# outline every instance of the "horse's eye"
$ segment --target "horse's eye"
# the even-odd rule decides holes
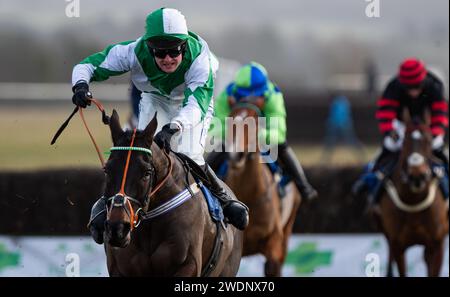
[[[143,179],[147,179],[151,176],[152,172],[151,170],[147,170],[144,172]]]

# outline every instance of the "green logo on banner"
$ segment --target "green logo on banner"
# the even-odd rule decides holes
[[[7,250],[4,244],[0,244],[0,271],[9,266],[17,266],[19,265],[20,255],[21,254],[13,252],[7,251]]]
[[[330,266],[331,262],[332,254],[332,250],[320,251],[317,250],[317,244],[314,242],[304,242],[288,253],[286,260],[286,263],[289,264],[294,265],[297,273],[302,274],[310,274],[314,272],[318,266]]]

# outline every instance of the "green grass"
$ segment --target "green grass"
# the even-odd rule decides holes
[[[74,117],[55,145],[51,146],[50,142],[54,134],[72,110],[72,106],[68,105],[64,107],[28,107],[0,106],[0,170],[24,170],[40,168],[71,167],[89,166],[98,167],[100,163],[94,148],[78,114]],[[366,155],[362,160],[358,159],[356,153],[344,148],[338,149],[333,155],[332,159],[327,161],[322,154],[322,148],[319,144],[311,146],[297,146],[293,148],[304,166],[319,164],[331,166],[337,165],[356,164],[367,161],[375,152],[376,147],[369,147],[366,151]],[[102,151],[107,150],[111,145],[110,135],[108,127],[102,124],[100,113],[91,106],[85,113],[89,125]],[[130,110],[127,104],[104,105],[110,115],[113,107],[118,110],[122,125],[126,120]]]
[[[22,170],[40,168],[57,167],[100,166],[100,161],[78,114],[74,116],[72,120],[54,145],[49,145],[53,135],[72,110],[71,105],[67,108],[58,108],[6,107],[2,106],[0,110],[0,133],[1,137],[0,148],[0,169]],[[101,114],[95,109],[91,108],[85,112],[85,116],[91,130],[101,150],[107,150],[111,145],[109,128],[101,123]],[[125,122],[129,110],[128,106],[122,106],[117,108],[122,116],[121,123]],[[105,107],[110,114],[112,109],[109,105]]]

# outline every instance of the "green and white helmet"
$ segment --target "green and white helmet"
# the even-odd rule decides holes
[[[146,40],[150,47],[155,48],[171,48],[176,47],[184,43],[189,37],[186,20],[183,14],[178,10],[171,8],[161,8],[154,11],[147,16],[146,21],[145,34],[142,39]]]

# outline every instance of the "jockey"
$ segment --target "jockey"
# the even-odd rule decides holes
[[[312,199],[317,197],[317,192],[309,183],[300,164],[291,148],[288,145],[286,139],[286,113],[283,95],[277,86],[269,80],[266,69],[261,65],[252,61],[251,63],[243,66],[236,74],[235,81],[229,84],[226,88],[219,96],[215,105],[215,115],[221,122],[222,131],[213,128],[210,135],[225,137],[225,118],[229,116],[233,102],[237,102],[241,99],[248,96],[264,97],[264,105],[261,111],[263,115],[268,119],[266,129],[259,131],[269,144],[269,139],[275,139],[278,147],[278,154],[281,160],[280,165],[288,175],[292,177],[302,196],[307,199]],[[213,152],[208,157],[207,161],[213,168],[217,169],[221,162],[226,158],[226,154],[221,152]],[[271,129],[270,124],[272,116],[278,118],[278,128]]]
[[[353,192],[356,194],[367,188],[372,184],[373,191],[370,195],[370,203],[377,203],[378,191],[380,185],[383,178],[389,175],[395,164],[402,145],[404,130],[404,125],[402,122],[402,112],[404,108],[408,108],[412,118],[417,117],[423,119],[426,110],[430,111],[431,115],[431,121],[430,128],[433,136],[432,147],[433,155],[441,160],[448,176],[448,158],[444,151],[444,144],[445,129],[448,125],[448,105],[444,97],[443,86],[442,82],[433,74],[427,70],[423,62],[415,58],[408,58],[401,63],[398,75],[390,81],[382,96],[377,103],[376,119],[378,120],[380,130],[384,137],[382,151],[377,157],[369,173],[362,176],[363,177],[354,184]],[[448,198],[448,193],[443,194]]]
[[[215,74],[218,68],[218,61],[209,49],[207,44],[202,38],[188,30],[185,18],[178,10],[169,8],[160,8],[149,14],[146,19],[145,34],[136,40],[126,41],[108,46],[104,51],[91,55],[74,67],[72,77],[73,103],[83,109],[90,104],[89,98],[93,97],[89,90],[89,82],[94,81],[103,81],[114,75],[119,75],[130,71],[132,83],[143,93],[139,106],[138,129],[143,130],[157,112],[158,126],[154,140],[160,147],[182,153],[188,156],[205,169],[211,184],[211,190],[223,204],[225,217],[238,229],[244,229],[248,223],[247,207],[238,201],[232,200],[211,168],[205,164],[203,157],[205,139],[212,115],[214,102],[212,98]],[[102,243],[105,217],[105,199],[101,198],[93,205],[89,227],[92,235],[97,243]]]

